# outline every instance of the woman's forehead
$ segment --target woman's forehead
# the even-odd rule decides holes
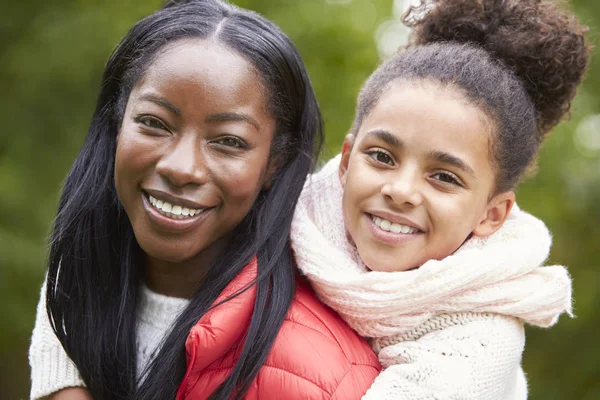
[[[131,93],[130,100],[141,100],[149,96],[167,99],[180,110],[189,110],[216,113],[234,110],[246,113],[257,114],[259,119],[268,113],[267,96],[253,65],[241,55],[222,44],[211,40],[194,39],[177,42],[161,52],[148,68]]]

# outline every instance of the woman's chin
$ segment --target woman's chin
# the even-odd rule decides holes
[[[178,246],[157,246],[154,244],[149,244],[145,246],[141,244],[140,245],[142,249],[148,258],[156,260],[165,263],[174,263],[172,264],[182,263],[192,258],[192,255],[187,254],[187,249],[183,249]]]

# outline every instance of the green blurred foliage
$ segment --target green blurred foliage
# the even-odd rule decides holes
[[[94,106],[104,65],[113,47],[135,21],[159,7],[162,1],[84,0],[27,0],[3,6],[0,28],[0,191],[0,318],[0,399],[28,398],[29,385],[27,350],[45,264],[46,240],[56,209],[61,183],[82,143]],[[559,324],[548,330],[529,328],[523,365],[529,377],[531,399],[575,399],[588,400],[600,398],[600,349],[595,336],[600,324],[600,298],[598,294],[600,258],[600,114],[600,56],[595,52],[585,81],[573,105],[571,119],[557,128],[547,140],[541,153],[539,173],[522,185],[518,193],[519,205],[543,219],[555,236],[550,262],[569,266],[574,282],[576,319],[562,318]],[[329,157],[337,151],[352,122],[355,99],[361,84],[380,60],[375,38],[376,29],[392,17],[393,0],[236,0],[235,4],[260,12],[278,24],[296,43],[307,65],[325,117],[328,149],[323,157]],[[600,35],[600,3],[595,0],[575,0],[571,7],[590,28],[589,39],[598,44]]]

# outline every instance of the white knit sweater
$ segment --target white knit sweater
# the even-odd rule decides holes
[[[66,387],[81,387],[85,385],[77,369],[66,353],[53,331],[47,316],[45,305],[46,301],[46,286],[44,282],[41,289],[40,300],[37,307],[37,313],[29,350],[29,361],[31,369],[31,384],[30,399],[40,399]],[[149,363],[158,348],[168,329],[190,300],[170,297],[152,292],[143,284],[140,291],[140,303],[137,313],[137,356],[138,376]]]
[[[551,242],[550,234],[542,222],[516,207],[500,230],[488,238],[471,238],[454,254],[439,261],[431,260],[414,270],[399,272],[374,272],[368,270],[347,238],[342,213],[342,189],[337,174],[339,155],[308,180],[296,209],[291,233],[292,245],[298,266],[311,282],[319,297],[341,315],[350,326],[370,341],[384,368],[364,398],[369,400],[406,399],[416,400],[443,399],[521,400],[527,397],[526,381],[520,365],[525,340],[523,322],[545,327],[553,325],[562,312],[571,313],[571,281],[564,266],[541,267],[548,255]]]

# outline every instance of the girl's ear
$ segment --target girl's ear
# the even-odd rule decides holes
[[[515,201],[515,195],[513,191],[509,191],[498,194],[489,201],[485,212],[480,221],[473,231],[474,236],[489,236],[496,232],[504,223],[510,212]]]
[[[347,169],[348,169],[350,155],[354,144],[355,136],[352,134],[347,134],[344,141],[342,148],[342,156],[338,172],[340,181],[343,188],[344,184],[345,186]]]

